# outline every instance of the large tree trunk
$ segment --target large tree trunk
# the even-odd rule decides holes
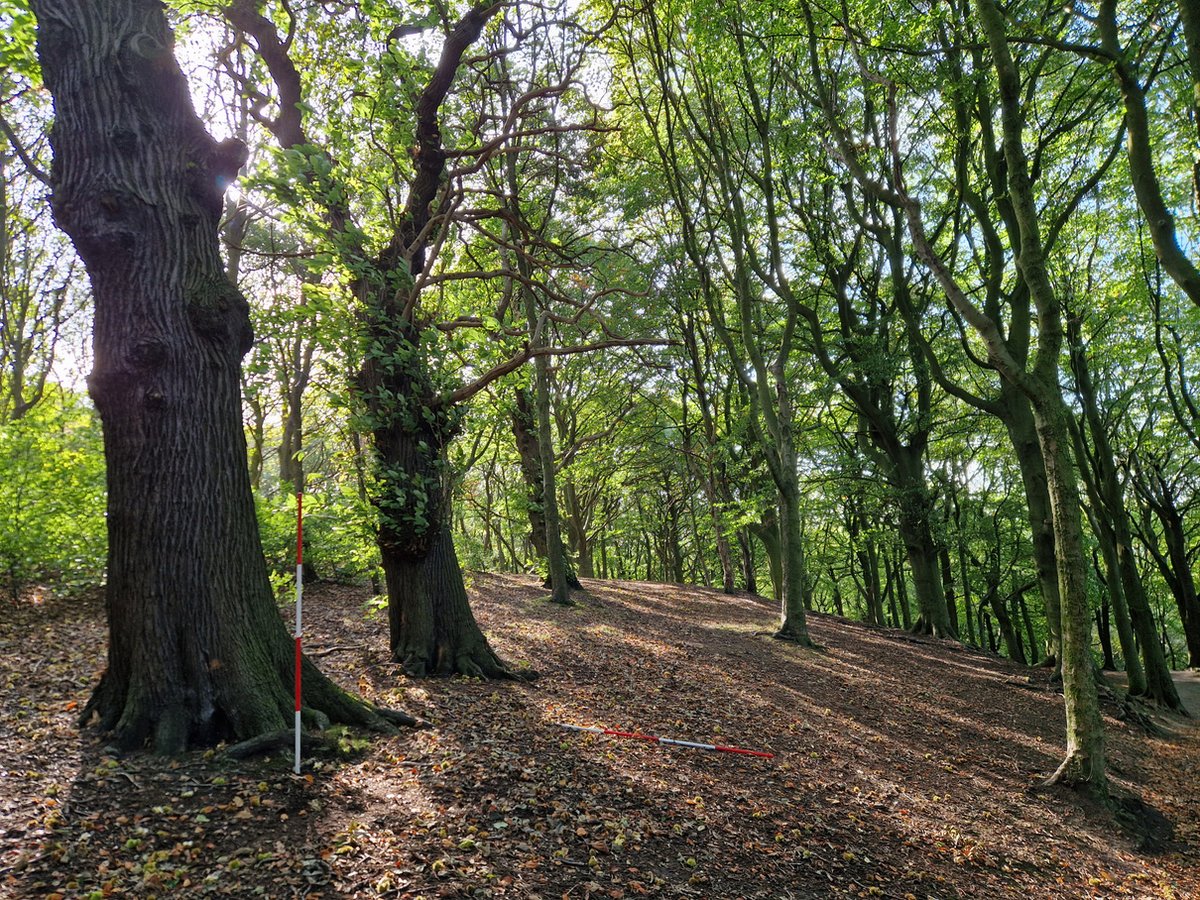
[[[247,302],[225,276],[218,250],[217,231],[223,191],[245,159],[245,145],[214,143],[194,114],[187,84],[172,55],[173,37],[156,0],[98,3],[88,0],[37,0],[39,53],[47,85],[55,98],[53,207],[57,221],[72,238],[90,273],[95,301],[95,365],[88,384],[103,423],[108,473],[108,579],[109,665],[84,712],[127,749],[151,741],[156,751],[175,754],[194,744],[283,730],[292,722],[293,642],[276,610],[258,537],[241,420],[239,367],[252,339]],[[303,704],[338,721],[382,725],[372,709],[345,694],[306,662]]]
[[[389,601],[389,618],[392,655],[411,675],[458,674],[491,678],[511,677],[511,673],[492,650],[476,622],[470,607],[448,524],[442,524],[424,556],[405,555],[390,549],[383,551]]]
[[[356,275],[352,288],[358,298],[366,346],[355,390],[373,437],[374,484],[371,500],[380,513],[377,537],[388,584],[412,585],[408,571],[432,552],[441,537],[445,515],[446,445],[458,429],[459,411],[435,389],[429,348],[423,345],[418,290],[411,274],[426,268],[430,223],[445,173],[447,155],[442,143],[439,115],[464,53],[479,37],[488,20],[502,7],[500,3],[472,6],[447,33],[438,62],[416,99],[412,178],[404,208],[396,219],[389,243],[376,258],[368,258],[348,202],[326,196],[325,219],[333,243]],[[388,600],[398,609],[390,615],[392,648],[405,647],[401,660],[410,660],[414,673],[429,670],[429,660],[453,658],[472,674],[492,668],[494,654],[477,649],[469,609],[447,611],[437,621],[458,624],[461,650],[448,652],[414,635],[394,633],[398,623],[422,622],[420,610],[405,607],[423,596],[429,604],[454,603],[465,591],[455,557],[442,552],[439,570],[445,577],[424,593],[406,588],[401,597]],[[222,7],[232,24],[253,36],[260,57],[284,101],[278,117],[267,125],[285,150],[303,147],[307,157],[315,145],[303,127],[304,85],[286,42],[253,0],[233,0]],[[332,170],[333,160],[325,154],[324,161]]]
[[[373,428],[376,480],[372,501],[380,513],[377,536],[389,599],[389,641],[393,656],[411,676],[456,672],[474,676],[501,677],[509,674],[484,639],[472,615],[450,533],[447,445],[457,427],[457,412],[439,404],[434,395],[431,373],[416,328],[400,326],[372,311],[371,330],[373,341],[400,348],[390,361],[368,352],[360,374],[360,388],[367,401]]]
[[[804,551],[800,512],[800,499],[798,485],[792,484],[780,490],[780,509],[782,524],[780,531],[781,545],[783,592],[781,624],[774,636],[781,640],[791,641],[806,646],[814,646],[807,632],[806,615],[809,593],[809,584]]]

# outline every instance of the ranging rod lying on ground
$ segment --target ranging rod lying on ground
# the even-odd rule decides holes
[[[697,749],[753,756],[765,758],[774,758],[775,753],[730,746],[718,745],[674,739],[633,732],[627,732],[597,727],[578,726],[562,723],[555,723],[560,727],[568,730],[608,735],[618,737],[636,739],[668,745],[679,746]]]

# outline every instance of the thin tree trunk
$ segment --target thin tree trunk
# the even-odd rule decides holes
[[[1079,397],[1083,405],[1085,422],[1092,439],[1090,457],[1083,473],[1096,500],[1095,516],[1104,518],[1103,525],[1110,533],[1121,585],[1132,626],[1139,639],[1145,680],[1142,692],[1130,691],[1135,694],[1142,693],[1151,700],[1172,709],[1179,709],[1182,705],[1158,640],[1157,629],[1136,561],[1133,557],[1132,536],[1113,451],[1099,408],[1078,318],[1071,318],[1068,324],[1071,357]],[[1080,451],[1084,452],[1082,429],[1076,429],[1075,438]]]

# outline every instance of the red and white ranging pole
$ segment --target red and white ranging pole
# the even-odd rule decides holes
[[[294,773],[299,774],[301,770],[301,709],[302,687],[301,669],[302,665],[302,619],[303,573],[302,547],[303,529],[302,492],[298,491],[296,496],[297,500],[296,584],[295,605],[295,682],[294,737]]]
[[[775,753],[732,746],[711,744],[681,740],[633,732],[626,732],[610,729],[571,725],[563,723],[557,723],[562,728],[574,731],[598,734],[641,740],[660,744],[685,747],[695,749],[767,758],[774,758]]]

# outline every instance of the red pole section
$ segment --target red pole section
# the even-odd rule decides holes
[[[709,744],[649,735],[637,732],[626,732],[592,726],[579,726],[562,723],[556,723],[559,727],[569,730],[647,741],[663,745],[676,746],[765,758],[774,758],[775,754],[771,752],[750,749],[732,746]]]

